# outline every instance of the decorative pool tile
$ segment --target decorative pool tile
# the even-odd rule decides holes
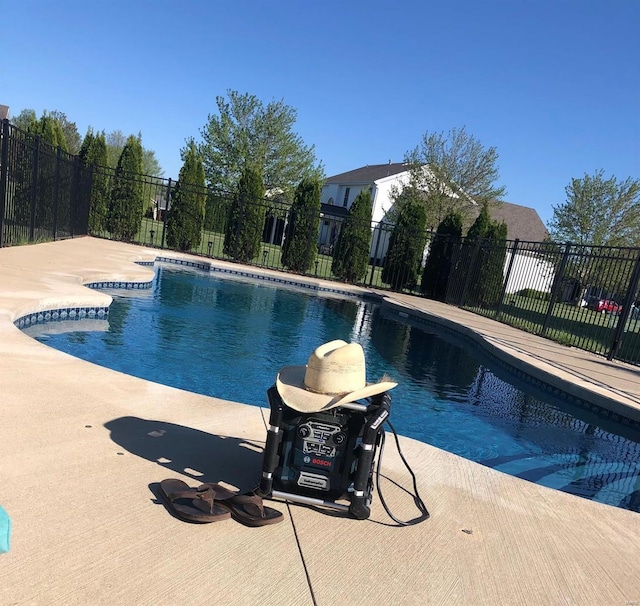
[[[14,320],[14,324],[17,328],[22,329],[34,325],[66,320],[81,320],[85,318],[107,318],[110,309],[106,306],[98,306],[96,307],[69,307],[50,310],[31,313]]]
[[[85,284],[86,287],[93,289],[147,289],[151,288],[153,281],[143,282],[108,281],[103,281],[101,282],[94,282]]]

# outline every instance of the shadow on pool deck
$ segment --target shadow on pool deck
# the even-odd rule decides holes
[[[179,424],[128,416],[115,419],[104,424],[105,428],[109,430],[111,439],[132,454],[156,463],[167,472],[169,476],[177,474],[187,476],[200,483],[209,482],[224,482],[244,492],[251,490],[258,484],[261,475],[263,443],[221,435],[215,435]]]

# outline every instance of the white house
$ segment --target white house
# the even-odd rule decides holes
[[[378,226],[393,205],[392,194],[409,183],[410,172],[407,163],[390,163],[370,165],[329,177],[322,186],[321,201],[321,223],[318,244],[321,252],[330,253],[336,243],[341,223],[348,212],[353,201],[360,191],[367,189],[371,191],[373,203],[371,257],[381,260],[386,256],[391,229],[380,230]],[[525,288],[532,288],[543,291],[549,291],[553,282],[554,269],[551,263],[542,259],[525,244],[518,252],[511,264],[511,253],[506,256],[505,271],[511,265],[511,271],[507,288],[508,294]],[[535,209],[505,202],[490,211],[491,219],[507,223],[507,240],[519,239],[522,243],[543,241],[549,235]]]
[[[363,190],[370,190],[372,198],[372,221],[376,224],[383,220],[386,214],[393,205],[392,196],[394,189],[401,190],[409,181],[410,171],[405,163],[389,163],[385,164],[370,165],[329,177],[323,185],[321,195],[321,222],[319,240],[320,251],[331,251],[336,242],[339,231],[339,224],[348,212],[356,196]],[[378,243],[379,256],[382,257],[386,252],[388,235],[385,231],[380,239],[385,241]],[[372,243],[372,256],[378,238],[374,237]]]

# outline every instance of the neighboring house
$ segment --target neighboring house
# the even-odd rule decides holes
[[[515,257],[511,263],[512,253],[508,251],[505,266],[505,274],[511,264],[511,269],[505,293],[514,293],[526,288],[547,292],[551,291],[555,274],[555,266],[535,252],[536,247],[528,243],[538,243],[547,239],[549,234],[547,230],[535,209],[506,202],[502,202],[499,206],[490,208],[490,215],[493,220],[506,223],[507,227],[507,240],[520,240]]]
[[[372,196],[372,222],[379,225],[393,205],[392,193],[396,190],[401,190],[409,181],[410,173],[406,163],[390,163],[370,165],[329,177],[322,186],[321,201],[321,220],[318,244],[320,253],[331,254],[337,240],[341,224],[348,212],[353,201],[360,191],[369,189]],[[514,292],[527,288],[550,292],[554,274],[553,265],[528,249],[527,245],[522,243],[511,266],[507,292]],[[549,234],[535,209],[505,202],[490,209],[491,219],[507,224],[507,239],[512,240],[518,239],[523,243],[544,241]],[[370,256],[381,262],[386,255],[391,229],[373,228]],[[511,253],[507,253],[505,273],[511,262]]]
[[[392,194],[395,189],[401,190],[409,181],[410,172],[406,163],[389,163],[385,164],[370,165],[329,177],[323,185],[321,195],[321,224],[318,245],[321,252],[331,252],[336,243],[340,228],[340,225],[358,194],[363,190],[370,190],[372,199],[372,221],[379,224],[393,205]],[[388,245],[389,232],[378,233],[372,240],[371,256],[374,256],[376,244],[378,249],[377,257],[383,259]]]
[[[9,106],[4,105],[0,105],[0,120],[10,119],[9,118],[10,110]]]

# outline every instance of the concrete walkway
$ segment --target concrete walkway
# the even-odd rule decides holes
[[[0,503],[13,519],[12,551],[0,555],[0,605],[185,605],[211,603],[230,605],[332,605],[459,604],[622,605],[640,603],[640,514],[595,503],[511,477],[411,439],[402,438],[403,452],[417,475],[418,486],[432,518],[413,527],[395,528],[375,496],[370,520],[359,521],[300,506],[271,503],[285,514],[285,522],[265,528],[248,528],[231,520],[197,526],[176,520],[157,499],[157,481],[176,476],[195,486],[204,481],[222,481],[244,490],[253,487],[260,476],[267,410],[180,391],[105,369],[48,348],[15,329],[13,320],[29,312],[63,307],[109,305],[109,296],[81,285],[100,280],[149,281],[153,269],[133,264],[133,260],[153,260],[159,251],[90,238],[0,249]],[[605,404],[636,414],[640,392],[638,369],[537,338],[455,308],[394,294],[388,304],[431,315],[483,339],[501,356]],[[392,511],[405,520],[416,513],[407,491],[412,483],[389,440],[383,458],[384,495]]]

